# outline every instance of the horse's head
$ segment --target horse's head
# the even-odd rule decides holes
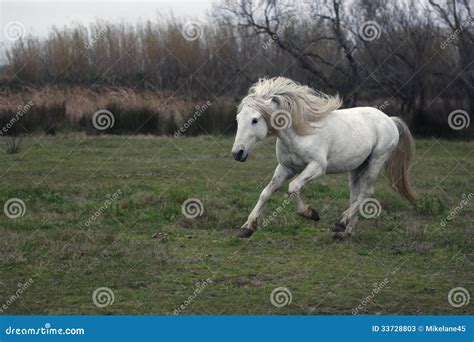
[[[253,149],[257,142],[258,142],[265,138],[268,132],[268,128],[267,123],[262,113],[258,110],[249,106],[244,105],[241,108],[236,118],[237,122],[237,131],[232,150],[232,154],[235,160],[242,162],[246,160],[249,154]]]

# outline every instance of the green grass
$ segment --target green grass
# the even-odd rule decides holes
[[[316,223],[297,216],[292,205],[286,205],[270,226],[260,230],[249,240],[240,240],[234,237],[235,232],[244,222],[276,165],[273,138],[259,146],[246,163],[235,163],[230,155],[232,138],[210,137],[174,139],[150,137],[100,136],[73,135],[65,136],[24,138],[19,155],[0,154],[1,171],[0,198],[2,206],[9,198],[21,198],[27,207],[24,216],[14,219],[0,215],[0,308],[18,290],[18,284],[33,278],[33,282],[2,314],[170,314],[195,291],[197,282],[212,280],[183,310],[181,314],[348,314],[373,292],[374,284],[389,281],[359,313],[368,314],[473,314],[473,302],[459,308],[450,307],[446,296],[451,288],[462,286],[474,296],[473,203],[469,201],[445,227],[440,223],[473,189],[474,143],[425,140],[417,140],[417,157],[413,172],[414,183],[423,197],[418,207],[413,207],[390,190],[383,176],[379,177],[375,196],[382,204],[382,212],[377,219],[361,219],[350,241],[334,242],[329,230],[347,205],[349,193],[346,174],[326,176],[311,183],[303,191],[304,197],[320,212],[321,220]],[[200,198],[204,206],[203,216],[186,220],[181,211],[181,204],[190,197]],[[288,287],[292,294],[292,303],[279,309],[270,303],[270,294],[275,287]],[[115,298],[114,303],[104,308],[94,306],[92,292],[99,287],[112,288]],[[88,226],[87,220],[119,189],[123,195],[111,204]],[[262,217],[266,217],[284,203],[284,192],[279,192],[270,201]]]

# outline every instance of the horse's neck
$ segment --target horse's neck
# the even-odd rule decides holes
[[[292,152],[295,148],[296,136],[296,134],[292,128],[291,127],[286,129],[279,131],[278,130],[277,137],[285,146],[288,150],[288,151]]]

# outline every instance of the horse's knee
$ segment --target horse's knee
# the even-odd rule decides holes
[[[265,189],[261,192],[259,199],[260,201],[264,201],[265,202],[269,200],[272,194],[271,190]]]

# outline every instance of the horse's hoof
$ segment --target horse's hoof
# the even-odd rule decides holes
[[[311,220],[318,221],[320,220],[320,217],[318,213],[312,208],[310,208],[310,213],[309,217]]]
[[[241,228],[237,234],[237,237],[242,238],[248,238],[252,236],[254,232],[254,231],[248,229],[242,228],[242,230]]]
[[[335,226],[333,227],[332,231],[336,233],[343,233],[346,229],[346,225],[341,222],[336,222]]]
[[[300,212],[297,214],[307,219],[318,221],[320,220],[320,216],[319,215],[314,209],[309,206],[307,206],[307,207],[304,211]]]

